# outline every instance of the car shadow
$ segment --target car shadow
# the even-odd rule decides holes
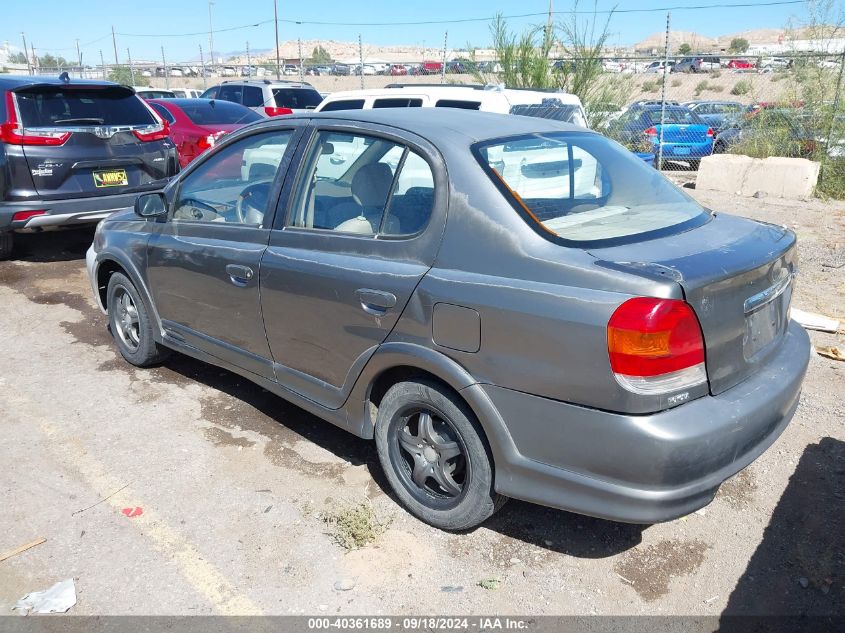
[[[40,263],[71,261],[84,259],[87,251],[93,240],[95,225],[91,224],[79,228],[31,233],[15,233],[11,260]]]
[[[266,436],[282,435],[289,444],[299,439],[309,441],[356,466],[365,465],[379,489],[399,505],[398,499],[393,493],[381,467],[373,442],[359,438],[319,418],[233,373],[180,354],[175,354],[161,367],[169,376],[161,376],[172,382],[196,381],[236,399],[236,407],[228,409],[240,428],[254,430]],[[481,526],[506,537],[552,551],[583,558],[604,558],[627,550],[641,543],[644,525],[623,524],[579,515],[511,499],[498,513]],[[242,403],[255,411],[245,411]]]
[[[845,595],[845,442],[825,436],[820,442],[807,447],[773,513],[760,543],[730,596],[720,622],[720,631],[736,630],[738,624],[755,625],[770,625],[768,630],[843,630]],[[765,616],[766,622],[761,619],[736,616]]]

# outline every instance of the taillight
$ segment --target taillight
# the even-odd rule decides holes
[[[267,116],[273,117],[283,115],[288,115],[293,114],[293,110],[290,108],[270,106],[265,106],[264,110]]]
[[[610,365],[618,382],[626,389],[640,394],[660,394],[692,387],[706,382],[704,343],[700,325],[692,308],[685,301],[677,300],[640,297],[628,300],[618,307],[609,320],[607,330]]]
[[[707,132],[706,134],[708,138],[713,138],[714,134],[714,132],[713,128],[708,128]]]
[[[161,140],[167,138],[170,133],[168,122],[160,119],[158,123],[141,129],[137,129],[133,130],[133,134],[142,142],[148,142]]]
[[[214,147],[215,141],[214,135],[207,135],[207,136],[199,138],[197,142],[197,146],[200,152],[203,152]]]
[[[657,136],[657,132],[656,127],[653,126],[643,131],[643,134],[647,136]]]
[[[28,130],[20,125],[17,116],[16,106],[12,91],[7,91],[6,96],[6,106],[7,116],[6,121],[0,124],[0,141],[10,144],[21,145],[58,146],[64,144],[72,133],[53,130],[49,131],[43,130]]]
[[[33,217],[40,216],[46,214],[46,210],[29,210],[25,211],[20,211],[13,214],[12,218],[12,222],[16,222],[23,221],[27,220]]]

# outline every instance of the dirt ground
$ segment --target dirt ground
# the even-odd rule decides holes
[[[718,615],[726,613],[841,614],[845,588],[845,363],[813,356],[797,416],[778,441],[757,462],[725,484],[711,506],[677,521],[651,526],[622,525],[513,501],[479,529],[454,535],[430,528],[407,515],[390,496],[372,446],[323,422],[234,375],[178,355],[152,371],[133,369],[118,357],[102,316],[94,307],[83,264],[91,230],[21,236],[14,261],[0,263],[0,465],[0,553],[43,536],[46,542],[0,563],[0,613],[8,613],[19,597],[73,576],[79,596],[71,614],[679,614]],[[690,193],[712,208],[789,226],[800,235],[801,265],[794,306],[845,318],[845,203],[746,198],[694,191]],[[376,540],[360,549],[347,551],[324,519],[363,504],[373,509],[369,529]],[[814,344],[845,346],[844,335],[811,333]]]

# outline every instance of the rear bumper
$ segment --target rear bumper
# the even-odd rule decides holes
[[[679,160],[704,157],[712,154],[713,144],[712,140],[705,143],[677,143],[663,142],[663,154],[664,158],[669,157],[676,158]],[[655,153],[657,153],[657,144],[654,144],[655,148]]]
[[[752,377],[718,396],[706,396],[670,410],[650,415],[625,415],[590,409],[489,385],[475,385],[468,389],[482,389],[507,432],[489,434],[496,462],[496,490],[504,495],[593,516],[632,523],[654,523],[683,516],[711,502],[720,484],[758,458],[780,435],[794,415],[809,359],[809,338],[802,328],[792,321],[778,355]]]
[[[95,223],[115,212],[132,208],[138,193],[62,200],[36,200],[21,202],[0,202],[0,230],[40,229],[58,226]],[[44,214],[20,221],[13,221],[14,215],[20,211],[45,210]]]

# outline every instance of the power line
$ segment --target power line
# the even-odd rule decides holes
[[[804,4],[806,0],[774,0],[765,2],[720,3],[710,4],[602,10],[560,11],[506,15],[502,16],[503,19],[516,19],[554,15],[598,15],[665,12],[670,11],[769,7],[776,6]],[[488,22],[496,16],[486,16],[484,17],[445,19],[441,20],[374,22],[343,22],[294,19],[278,19],[278,22],[300,25],[361,27],[366,26],[413,26],[454,24],[476,22]],[[207,31],[187,33],[116,33],[124,37],[186,37],[206,35]],[[214,30],[218,32],[233,31],[257,27],[274,22],[273,18],[251,24]]]

